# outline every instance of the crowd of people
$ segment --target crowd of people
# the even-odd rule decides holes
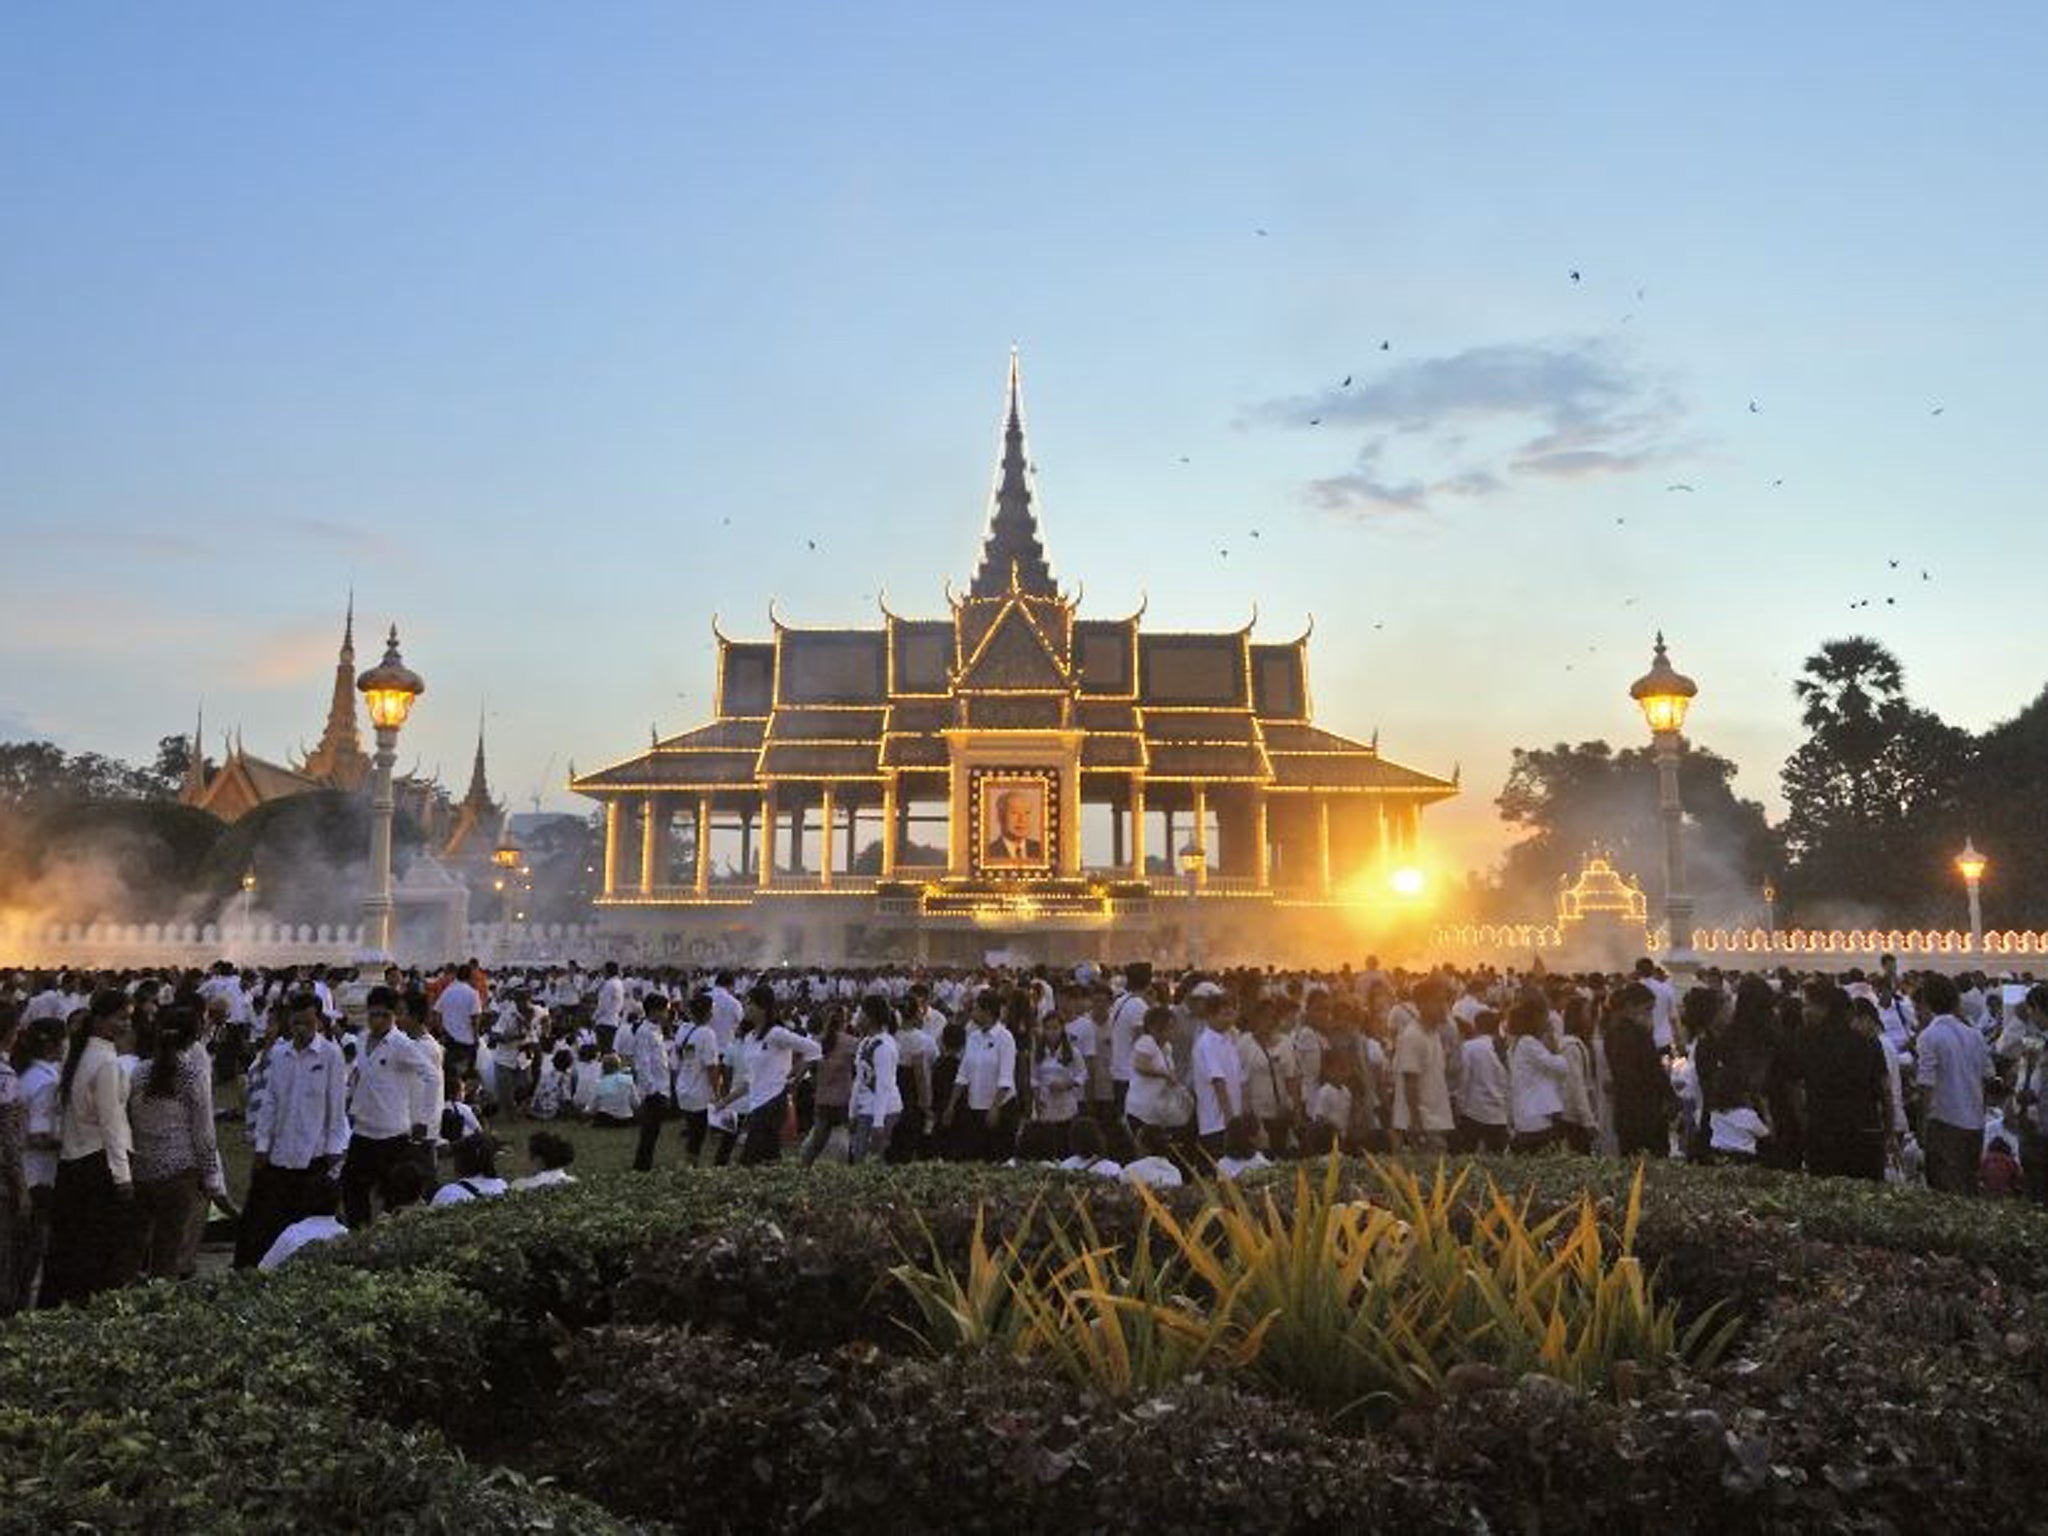
[[[410,1206],[438,1207],[573,1181],[574,1142],[548,1125],[574,1119],[633,1138],[633,1165],[945,1159],[1053,1164],[1081,1173],[1161,1184],[1341,1149],[1675,1156],[2048,1201],[2048,985],[1900,971],[1888,956],[1876,969],[1835,974],[1702,972],[1682,990],[1648,959],[1628,975],[1362,969],[1158,974],[1144,961],[1116,969],[736,971],[551,967],[491,975],[473,961],[434,970],[236,969],[178,974],[0,973],[0,1311],[72,1301],[139,1278],[192,1275],[209,1227],[232,1233],[236,1266],[276,1267],[304,1247]],[[226,1183],[219,1138],[247,1136],[250,1172],[238,1205]],[[525,1176],[500,1174],[501,1133],[527,1124]]]

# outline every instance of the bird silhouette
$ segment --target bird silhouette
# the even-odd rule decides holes
[[[1639,300],[1645,299],[1647,290],[1639,287],[1635,292],[1635,297]]]
[[[1751,414],[1756,414],[1760,413],[1760,407],[1758,403],[1755,399],[1751,399],[1748,404],[1748,409]]]
[[[1186,455],[1179,456],[1179,462],[1182,464],[1186,464],[1190,462],[1190,458]]]
[[[1308,424],[1311,426],[1317,426],[1321,424],[1321,417],[1313,417],[1315,418],[1310,418]]]
[[[1384,630],[1384,621],[1380,622],[1375,622],[1373,628],[1375,631]]]
[[[814,552],[818,547],[815,539],[807,539],[807,548]]]
[[[1569,278],[1571,282],[1576,283],[1581,282],[1582,276],[1581,271],[1574,269],[1569,272]]]
[[[1219,553],[1222,558],[1228,558],[1230,551],[1226,548],[1222,548]]]
[[[1929,414],[1936,417],[1940,416],[1944,413],[1945,407],[1941,406],[1935,406]]]
[[[1268,231],[1264,228],[1255,228],[1254,232],[1257,237],[1263,238],[1268,236]]]
[[[1625,519],[1621,517],[1616,517],[1615,522],[1617,526],[1625,526]]]
[[[1885,599],[1887,606],[1894,606],[1896,603],[1896,597],[1888,597]]]
[[[1894,569],[1898,569],[1900,562],[1898,559],[1892,558],[1887,560],[1889,568]]]
[[[1348,388],[1352,386],[1354,376],[1347,374],[1339,387]]]
[[[1253,539],[1258,539],[1262,536],[1259,530],[1254,529],[1249,531],[1249,536]]]
[[[1780,487],[1784,484],[1784,479],[1782,477],[1771,480],[1771,484],[1773,488]]]
[[[1380,344],[1379,350],[1383,352],[1390,352],[1391,345],[1390,340],[1383,340]]]
[[[1695,487],[1688,483],[1675,483],[1667,486],[1667,492],[1676,492],[1695,493]]]
[[[1920,574],[1923,582],[1927,582],[1931,581],[1931,574],[1923,569]]]

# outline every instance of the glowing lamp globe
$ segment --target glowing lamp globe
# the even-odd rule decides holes
[[[1659,735],[1681,731],[1691,701],[1699,690],[1691,679],[1676,671],[1669,662],[1664,639],[1660,631],[1656,637],[1653,661],[1650,671],[1632,685],[1629,695],[1638,702],[1653,733]]]
[[[1955,865],[1966,881],[1973,884],[1981,880],[1988,866],[1988,861],[1982,853],[1975,849],[1972,841],[1967,838],[1965,848],[1956,858]]]
[[[398,730],[406,721],[414,702],[424,691],[424,682],[417,673],[406,667],[400,654],[395,623],[390,631],[384,656],[377,665],[363,672],[357,680],[357,688],[364,698],[373,723],[380,730]]]
[[[1413,898],[1421,895],[1426,887],[1426,876],[1421,869],[1413,867],[1402,867],[1393,871],[1389,877],[1389,883],[1395,894],[1405,898]]]
[[[520,861],[520,849],[515,845],[506,842],[495,848],[492,854],[492,861],[498,867],[508,869],[518,868]]]
[[[1189,876],[1195,875],[1205,867],[1206,858],[1204,850],[1191,845],[1183,848],[1179,855],[1179,866],[1182,873]]]

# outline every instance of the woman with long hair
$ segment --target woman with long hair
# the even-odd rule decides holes
[[[1041,1018],[1030,1038],[1031,1117],[1034,1123],[1057,1125],[1063,1130],[1078,1115],[1087,1077],[1086,1062],[1078,1053],[1057,1011]]]
[[[882,994],[870,992],[859,1003],[860,1038],[856,1053],[853,1090],[850,1105],[850,1162],[885,1159],[889,1142],[904,1108],[898,1074],[901,1053],[897,1039],[899,1017],[893,1005]]]
[[[1549,1006],[1540,993],[1526,992],[1513,1004],[1508,1017],[1509,1050],[1508,1056],[1511,1150],[1518,1153],[1544,1152],[1559,1143],[1565,1110],[1564,1085],[1572,1066],[1563,1054],[1551,1048],[1546,1038],[1549,1021]]]
[[[799,1152],[801,1166],[809,1168],[828,1145],[833,1132],[848,1124],[848,1108],[854,1093],[855,1056],[859,1045],[854,1029],[850,1029],[846,1004],[834,1001],[824,1008],[822,1027],[817,1041],[821,1054],[814,1076],[811,1125]]]
[[[739,1067],[735,1087],[721,1108],[742,1111],[738,1161],[743,1166],[775,1161],[779,1158],[782,1124],[787,1112],[790,1082],[800,1062],[807,1066],[823,1056],[819,1043],[785,1026],[780,1020],[780,1004],[771,986],[764,981],[753,986],[745,1002],[744,1024],[739,1040]]]
[[[128,1111],[133,1137],[132,1166],[140,1271],[151,1278],[187,1278],[194,1272],[210,1199],[225,1200],[227,1193],[215,1139],[211,1064],[201,1040],[202,1016],[193,1006],[176,1002],[156,1013],[151,1055],[137,1069],[128,1096]]]
[[[50,1306],[81,1300],[119,1284],[132,1226],[131,1133],[117,1045],[129,1028],[129,998],[120,989],[108,988],[93,994],[84,1025],[73,1034],[59,1078],[62,1142],[52,1203],[50,1241],[39,1305]]]

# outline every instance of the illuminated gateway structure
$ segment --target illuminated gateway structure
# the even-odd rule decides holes
[[[1336,953],[1388,921],[1388,877],[1415,854],[1422,807],[1455,795],[1457,783],[1403,766],[1312,723],[1306,635],[1280,643],[1254,640],[1251,626],[1207,634],[1145,631],[1141,617],[1084,618],[1053,576],[1036,517],[1014,355],[993,505],[977,571],[945,619],[903,618],[886,608],[877,628],[806,628],[783,623],[771,607],[771,638],[735,641],[717,630],[716,718],[571,783],[607,813],[601,911],[606,927],[666,940],[676,954],[798,961],[877,958],[976,962],[992,951],[1041,960],[1191,953],[1208,961]]]

